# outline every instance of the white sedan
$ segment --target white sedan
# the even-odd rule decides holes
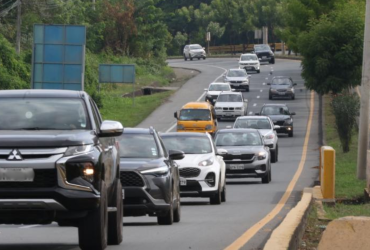
[[[225,174],[226,172],[225,163],[220,155],[225,154],[227,152],[221,149],[220,152],[216,152],[216,148],[211,136],[207,133],[197,133],[185,132],[183,133],[167,133],[161,134],[161,137],[167,150],[182,150],[185,154],[184,159],[175,161],[178,165],[180,176],[180,193],[181,197],[210,197],[210,204],[219,204],[226,201],[226,187]]]

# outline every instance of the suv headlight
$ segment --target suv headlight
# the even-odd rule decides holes
[[[169,168],[167,166],[163,166],[161,167],[155,168],[147,170],[140,171],[141,174],[146,174],[161,175],[165,175],[169,172]]]
[[[274,135],[273,134],[269,134],[264,137],[264,138],[268,140],[274,139]]]
[[[211,125],[206,125],[205,130],[212,130],[213,126]]]
[[[91,151],[93,145],[92,144],[88,144],[88,145],[77,146],[73,146],[69,147],[68,148],[64,154],[64,156],[71,156],[81,154],[87,153]]]
[[[289,118],[285,120],[285,124],[292,124],[293,122],[294,121],[290,118]]]
[[[209,159],[204,160],[200,162],[199,162],[198,166],[209,166],[213,164],[214,163],[214,159],[213,158],[209,158]]]
[[[221,110],[223,108],[221,107],[215,107],[215,110]]]
[[[237,108],[234,109],[236,110],[243,110],[245,108],[241,107],[237,107]]]
[[[263,160],[266,159],[266,152],[259,152],[257,156],[258,161],[259,160]]]

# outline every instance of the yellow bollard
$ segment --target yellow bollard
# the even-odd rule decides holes
[[[322,146],[320,151],[320,179],[321,191],[324,199],[330,200],[334,200],[335,198],[335,151],[332,147],[328,146]]]

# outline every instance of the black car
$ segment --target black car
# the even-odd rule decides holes
[[[125,196],[124,216],[141,216],[148,215],[157,217],[158,224],[163,225],[170,225],[174,222],[179,222],[181,214],[179,182],[180,180],[178,167],[174,160],[180,160],[184,158],[184,152],[172,150],[167,151],[163,143],[155,129],[151,128],[126,128],[123,134],[119,139],[120,151],[120,177]]]
[[[271,86],[269,90],[269,100],[273,100],[272,99],[277,97],[279,98],[283,97],[287,97],[293,100],[295,99],[295,92],[294,88],[297,84],[293,82],[292,78],[284,76],[275,76],[277,77],[273,77],[272,82],[266,84]]]
[[[260,62],[268,62],[271,64],[275,64],[275,59],[274,54],[269,45],[267,44],[255,44],[254,47],[253,54],[254,52],[257,56]]]
[[[279,126],[280,127],[276,129],[277,133],[284,133],[289,135],[289,137],[293,137],[293,120],[292,116],[295,115],[295,112],[290,112],[286,104],[264,104],[261,109],[260,113],[256,113],[256,115],[261,115],[270,117],[274,124],[275,125]]]
[[[96,105],[91,97],[83,91],[49,90],[8,90],[0,92],[0,224],[49,224],[55,221],[61,226],[74,226],[78,227],[80,249],[105,249],[107,244],[118,245],[122,240],[122,190],[119,178],[119,156],[115,136],[121,136],[123,128],[120,122],[103,121]]]

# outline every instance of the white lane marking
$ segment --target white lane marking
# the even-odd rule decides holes
[[[252,115],[253,113],[254,112],[249,112],[249,115]]]
[[[227,69],[220,67],[211,65],[197,64],[191,64],[194,65],[200,65],[205,66],[212,67],[224,70],[224,72],[222,74],[212,81],[213,82],[215,82],[224,75],[227,71]],[[169,132],[177,126],[177,120],[170,128],[165,131],[167,133]],[[207,92],[203,92],[203,94],[196,100],[199,101],[203,98],[206,93]]]
[[[257,96],[257,99],[261,98],[259,97],[261,96]]]
[[[254,105],[253,103],[253,107],[257,106],[256,102]]]
[[[39,225],[30,225],[26,226],[18,227],[21,229],[25,229],[41,226]]]
[[[261,92],[263,92],[262,88],[260,91]]]

